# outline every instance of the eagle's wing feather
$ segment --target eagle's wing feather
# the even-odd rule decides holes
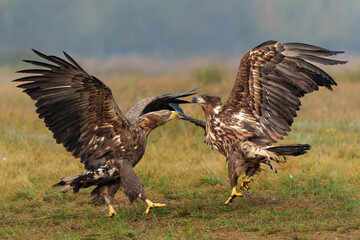
[[[247,131],[253,131],[249,140],[260,144],[269,144],[283,138],[289,131],[298,110],[301,104],[299,98],[306,94],[318,89],[319,86],[324,86],[331,90],[331,86],[337,83],[325,72],[310,62],[330,65],[347,63],[342,61],[324,58],[325,57],[343,53],[342,51],[330,51],[326,49],[306,44],[296,43],[278,43],[275,41],[267,41],[245,54],[241,61],[235,83],[228,99],[222,108],[221,114],[225,116],[232,116],[232,124],[238,126]]]
[[[189,96],[194,95],[196,90],[201,87],[197,86],[192,89],[184,93],[173,95],[171,93],[159,95],[158,96],[148,97],[140,101],[133,106],[124,116],[132,123],[136,122],[142,115],[153,111],[164,110],[169,110],[173,111],[179,109],[181,109],[178,104],[189,103],[188,101],[180,99],[181,98]],[[175,105],[177,109],[174,108]]]
[[[24,61],[47,69],[33,69],[18,71],[24,73],[37,74],[13,80],[16,82],[26,82],[18,86],[23,89],[36,102],[37,112],[40,118],[43,118],[47,127],[52,131],[57,143],[62,143],[67,150],[73,154],[76,158],[80,158],[84,162],[87,169],[103,164],[101,157],[115,147],[121,143],[121,131],[129,128],[130,124],[118,107],[112,95],[110,88],[100,80],[84,71],[68,54],[64,53],[68,61],[54,56],[48,56],[35,50],[34,53],[54,64],[45,63],[37,61],[26,60]]]

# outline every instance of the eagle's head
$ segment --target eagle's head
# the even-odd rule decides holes
[[[137,125],[146,132],[149,133],[154,129],[168,122],[173,119],[179,118],[179,116],[178,112],[174,111],[166,110],[161,110],[157,111],[151,112],[145,114],[141,116],[137,122]]]
[[[193,103],[197,103],[201,105],[203,104],[212,105],[216,107],[217,106],[221,105],[221,98],[217,96],[205,95],[207,94],[203,95],[194,96],[191,101]]]
[[[206,115],[207,115],[210,113],[216,113],[216,109],[217,109],[222,105],[221,100],[221,98],[217,96],[205,95],[197,95],[199,96],[194,96],[191,101],[193,103],[198,103],[203,109]]]

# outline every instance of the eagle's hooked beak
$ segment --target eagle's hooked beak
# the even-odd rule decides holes
[[[205,102],[203,98],[199,96],[194,96],[191,100],[192,103],[204,103]]]
[[[178,113],[179,112],[173,111],[171,111],[171,116],[170,114],[169,120],[179,118],[180,117]]]

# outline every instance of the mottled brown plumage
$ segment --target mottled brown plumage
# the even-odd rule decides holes
[[[117,105],[108,86],[100,80],[88,74],[68,55],[64,53],[67,61],[55,56],[48,56],[34,50],[35,53],[51,63],[26,60],[24,61],[44,68],[38,69],[33,69],[18,71],[22,73],[27,73],[32,75],[14,80],[16,82],[25,82],[17,87],[22,89],[36,102],[37,112],[52,133],[57,143],[62,144],[76,158],[80,158],[85,165],[86,171],[75,175],[64,178],[54,186],[63,186],[61,191],[65,192],[71,190],[76,192],[80,189],[95,185],[97,186],[92,192],[94,199],[99,202],[106,202],[110,207],[109,217],[116,213],[111,205],[113,198],[120,186],[131,202],[139,198],[147,203],[149,207],[147,212],[156,205],[148,200],[140,181],[133,169],[142,157],[145,151],[147,137],[151,131],[178,116],[174,109],[182,109],[177,105],[188,102],[179,98],[193,95],[195,88],[185,93],[177,95],[167,94],[147,98],[139,102],[124,115]]]
[[[249,177],[261,171],[260,164],[267,164],[276,172],[274,163],[285,162],[285,155],[298,155],[306,153],[311,147],[306,144],[300,144],[280,146],[270,146],[286,136],[301,105],[299,98],[323,86],[331,90],[336,83],[328,74],[309,62],[330,65],[347,63],[345,61],[333,60],[325,57],[343,53],[339,51],[333,51],[310,45],[298,43],[278,43],[274,41],[267,41],[245,54],[241,60],[234,86],[226,103],[222,105],[220,98],[215,96],[203,95],[194,97],[192,101],[200,104],[205,114],[206,124],[202,125],[206,133],[206,142],[225,156],[228,162],[228,170],[230,183],[233,188],[233,192],[226,204],[232,201],[234,197],[242,195],[235,190],[238,181],[238,177],[245,174],[245,178],[242,183],[243,189],[248,190]],[[193,120],[184,116],[185,119]]]

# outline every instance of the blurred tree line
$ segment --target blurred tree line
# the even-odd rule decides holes
[[[253,47],[268,39],[275,39],[281,41],[298,41],[321,45],[328,48],[345,50],[360,53],[359,41],[360,1],[354,0],[341,1],[335,0],[304,0],[300,1],[278,0],[257,0],[253,1],[241,0],[151,0],[147,1],[141,0],[75,0],[71,1],[47,0],[0,0],[0,51],[20,50],[33,48],[48,52],[59,53],[64,50],[70,53],[85,56],[137,55],[156,56],[172,59],[183,57],[204,56],[211,54],[238,56]]]

